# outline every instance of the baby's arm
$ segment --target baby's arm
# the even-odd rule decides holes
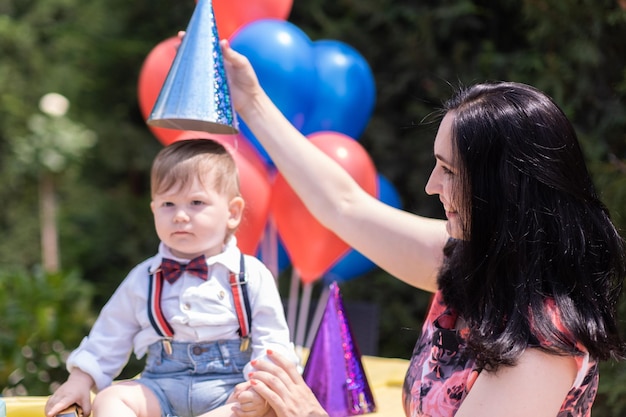
[[[93,378],[76,367],[71,373],[67,381],[60,386],[48,400],[45,407],[45,412],[46,416],[51,417],[56,415],[60,412],[73,404],[78,404],[83,410],[85,415],[91,414],[91,403],[90,392],[94,384]]]

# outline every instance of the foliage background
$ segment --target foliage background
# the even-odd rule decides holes
[[[96,313],[132,266],[154,252],[157,243],[148,206],[148,173],[151,160],[161,146],[144,125],[137,103],[137,80],[143,60],[156,44],[185,28],[195,5],[193,1],[169,0],[0,0],[0,202],[0,314],[0,387],[5,395],[45,395],[65,378],[62,361],[88,329]],[[376,80],[377,104],[369,125],[360,140],[375,161],[378,171],[393,183],[402,197],[404,210],[441,218],[440,202],[422,192],[432,165],[432,143],[436,127],[427,118],[458,84],[503,79],[533,84],[554,97],[575,124],[595,180],[621,231],[626,224],[626,1],[611,0],[295,0],[289,20],[307,33],[312,40],[338,39],[356,48],[369,62]],[[98,143],[56,178],[62,273],[51,277],[40,271],[37,173],[18,164],[13,151],[15,142],[28,136],[27,120],[36,113],[39,97],[51,91],[62,93],[72,101],[68,117],[97,133]],[[380,356],[409,357],[429,297],[377,270],[342,285],[344,299],[372,302],[380,306]],[[595,416],[619,416],[626,408],[626,364],[604,364]],[[130,375],[139,368],[133,360],[125,372]]]

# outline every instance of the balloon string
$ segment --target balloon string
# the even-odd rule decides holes
[[[322,292],[318,301],[315,313],[310,326],[305,345],[305,347],[310,349],[313,343],[313,340],[316,334],[324,315],[326,305],[328,301],[330,294],[330,290],[329,286],[325,286]]]
[[[279,274],[278,245],[277,232],[275,225],[270,216],[267,222],[264,235],[261,244],[261,258],[274,277],[277,285],[278,284]]]
[[[290,334],[291,342],[295,342],[294,338],[295,334],[295,330],[298,304],[300,278],[298,273],[294,267],[292,270],[290,287],[289,302],[287,313],[287,322]]]
[[[302,347],[304,343],[304,336],[306,329],[309,313],[308,315],[309,310],[312,291],[312,283],[305,283],[303,286],[302,298],[299,311],[298,318],[298,322],[296,332],[296,340],[295,345],[298,347]]]

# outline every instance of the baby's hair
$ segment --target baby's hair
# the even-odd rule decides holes
[[[151,173],[151,195],[166,192],[174,187],[182,189],[188,186],[197,178],[206,187],[210,187],[231,197],[240,196],[240,189],[238,173],[235,161],[232,156],[222,144],[210,139],[190,139],[175,142],[161,150],[157,155],[153,163]]]

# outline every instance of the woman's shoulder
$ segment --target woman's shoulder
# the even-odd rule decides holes
[[[557,304],[553,298],[546,298],[544,302],[544,310],[549,322],[540,324],[531,319],[531,333],[534,340],[530,341],[529,348],[540,348],[544,350],[552,351],[554,344],[554,339],[557,337],[559,342],[571,348],[569,352],[562,352],[564,356],[570,356],[575,364],[577,370],[576,377],[572,386],[572,390],[580,390],[585,387],[597,385],[598,373],[597,361],[591,357],[589,351],[579,339],[578,341],[573,333],[562,321],[562,314]],[[547,326],[552,326],[552,333],[547,333],[544,328]]]

